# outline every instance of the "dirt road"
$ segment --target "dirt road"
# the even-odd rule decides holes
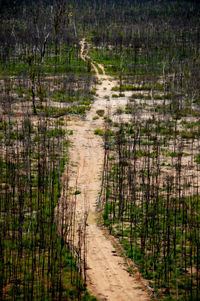
[[[76,216],[77,223],[83,219],[85,210],[89,212],[87,224],[87,264],[88,268],[87,273],[87,282],[89,290],[100,300],[119,301],[128,301],[130,300],[139,301],[149,300],[148,294],[141,286],[141,282],[129,274],[123,258],[117,255],[116,251],[111,242],[97,224],[96,205],[101,186],[101,176],[103,164],[103,155],[104,157],[103,142],[100,136],[94,135],[94,130],[98,128],[104,128],[104,122],[103,117],[93,121],[93,117],[96,116],[96,111],[101,109],[107,112],[109,109],[111,116],[118,106],[124,106],[127,102],[127,97],[116,99],[111,99],[112,92],[111,89],[117,83],[112,79],[106,75],[102,65],[97,69],[93,63],[92,64],[99,82],[97,86],[97,96],[93,105],[85,121],[79,120],[69,122],[68,129],[73,129],[73,135],[71,136],[72,146],[70,150],[70,160],[71,164],[70,171],[70,178],[69,187],[75,187],[77,183],[77,188],[82,193],[77,195]],[[81,56],[85,61],[87,54],[85,50],[84,39],[81,44]],[[100,67],[103,72],[102,76],[97,72]]]

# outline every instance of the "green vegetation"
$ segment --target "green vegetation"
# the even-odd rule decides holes
[[[98,129],[94,130],[94,132],[95,135],[103,136],[104,135],[104,131],[101,129]]]
[[[97,110],[96,112],[98,116],[103,117],[103,116],[105,112],[104,110]]]

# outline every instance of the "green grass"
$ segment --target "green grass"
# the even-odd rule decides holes
[[[94,132],[95,135],[104,136],[104,131],[101,129],[95,129]]]
[[[52,48],[52,55],[48,56],[46,55],[44,59],[44,63],[41,63],[40,57],[36,56],[34,63],[34,69],[39,71],[43,74],[58,74],[60,75],[72,72],[75,74],[88,73],[87,67],[87,63],[80,59],[78,55],[76,47],[71,47],[70,55],[66,50],[64,45],[61,53],[61,57],[60,55],[56,58],[53,47]],[[1,66],[0,74],[12,75],[29,74],[29,66],[27,62],[27,56],[21,54],[16,57],[16,55],[10,58],[9,62],[2,61],[0,62]]]

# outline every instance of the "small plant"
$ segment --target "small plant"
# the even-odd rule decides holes
[[[74,194],[74,195],[78,195],[82,193],[81,192],[80,190],[76,190]]]
[[[198,164],[200,164],[200,155],[196,155],[195,158],[195,162]]]
[[[112,119],[108,117],[104,117],[104,121],[108,123],[112,123]]]
[[[120,97],[116,94],[112,94],[112,98],[117,98]]]
[[[96,135],[103,136],[104,134],[103,130],[98,128],[99,129],[94,130],[94,134]]]
[[[105,112],[106,111],[99,109],[101,110],[98,110],[96,111],[97,115],[101,116],[99,117],[103,117],[103,116]]]
[[[110,97],[107,95],[105,95],[104,98],[105,99],[108,101],[110,100]]]
[[[68,133],[68,135],[73,135],[73,130],[69,130]]]
[[[120,115],[125,111],[121,108],[117,108],[116,112],[115,113],[116,115]]]

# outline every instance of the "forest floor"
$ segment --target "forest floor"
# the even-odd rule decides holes
[[[98,215],[96,209],[99,195],[101,188],[101,179],[103,166],[104,156],[103,139],[99,136],[94,134],[95,129],[105,129],[104,117],[100,117],[96,120],[92,119],[97,115],[96,110],[105,110],[105,115],[109,115],[112,119],[117,118],[113,115],[118,107],[125,107],[128,97],[112,98],[113,91],[111,89],[118,83],[115,79],[105,74],[104,67],[98,64],[98,68],[91,62],[96,74],[98,81],[95,100],[91,108],[86,117],[86,120],[72,117],[68,124],[68,130],[73,130],[73,134],[70,138],[71,143],[70,154],[69,186],[74,187],[82,193],[77,195],[76,210],[76,221],[78,225],[84,218],[84,214],[88,214],[87,225],[87,285],[92,294],[100,300],[119,301],[128,301],[126,300],[142,301],[150,299],[148,291],[144,282],[137,271],[132,275],[128,272],[128,268],[124,258],[120,256],[119,250],[102,228],[98,224]],[[84,60],[88,58],[85,40],[81,41],[81,58]],[[103,74],[99,74],[98,69],[101,69]],[[127,114],[125,118],[130,118]],[[123,115],[119,117],[122,119]]]

